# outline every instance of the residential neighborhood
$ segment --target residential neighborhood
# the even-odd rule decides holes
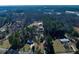
[[[0,9],[0,54],[79,54],[79,20],[78,20],[79,18],[78,13],[79,15],[79,10],[78,10],[79,8],[76,8],[79,6],[73,6],[75,7],[71,8],[72,6],[68,7],[70,6],[2,6],[4,7],[0,7],[0,8],[4,8],[2,9],[4,10]]]

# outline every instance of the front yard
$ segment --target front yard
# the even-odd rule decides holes
[[[64,53],[65,51],[65,49],[59,40],[55,40],[54,42],[53,40],[53,45],[55,53]]]

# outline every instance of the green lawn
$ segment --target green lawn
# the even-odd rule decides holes
[[[54,42],[53,40],[53,45],[55,53],[64,53],[65,51],[65,49],[59,40],[55,40]]]
[[[0,48],[10,48],[11,45],[10,45],[8,40],[4,40],[6,41],[0,42]],[[26,44],[21,50],[22,51],[29,51],[30,49],[30,45]]]
[[[20,51],[27,52],[30,50],[30,45],[26,44],[23,48],[20,49]]]
[[[0,42],[0,48],[9,48],[10,46],[9,42],[10,41],[6,40],[2,42]]]

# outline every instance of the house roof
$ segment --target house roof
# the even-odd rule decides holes
[[[68,39],[64,38],[59,40],[62,42],[68,42],[70,40]]]
[[[27,40],[28,45],[29,44],[33,44],[33,40],[32,39],[28,39],[30,40]]]

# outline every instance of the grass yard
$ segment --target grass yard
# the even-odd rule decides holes
[[[55,40],[54,42],[53,40],[53,45],[55,53],[64,53],[65,51],[65,49],[59,40]]]
[[[2,41],[4,42],[0,42],[0,48],[9,48],[10,46],[9,41],[7,40]]]
[[[30,50],[30,45],[26,44],[23,48],[20,49],[20,51],[27,52]]]

